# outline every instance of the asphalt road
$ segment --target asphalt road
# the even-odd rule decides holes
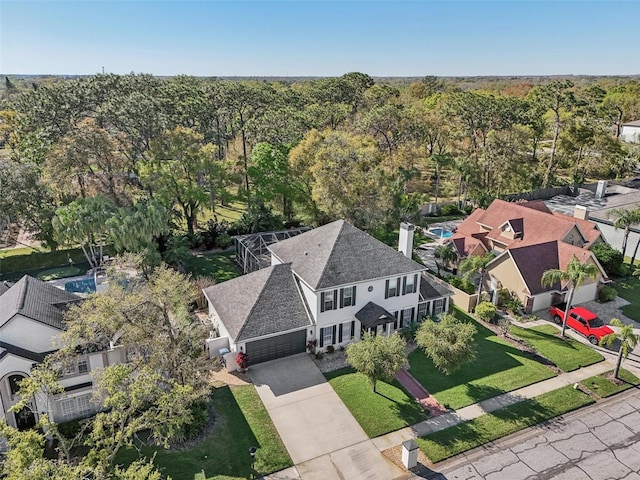
[[[496,480],[598,480],[611,479],[640,480],[640,389],[618,395],[613,398],[585,408],[479,448],[440,464],[433,471],[424,467],[414,476],[414,480],[425,478],[433,480],[475,480],[479,479]]]

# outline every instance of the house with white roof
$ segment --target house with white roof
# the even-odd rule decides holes
[[[622,124],[619,138],[621,141],[633,143],[640,143],[640,120],[634,121]]]
[[[205,289],[204,293],[209,303],[209,311],[215,334],[227,338],[230,351],[247,353],[250,363],[257,363],[311,350],[324,351],[330,346],[338,348],[360,338],[364,332],[387,335],[425,317],[448,310],[451,291],[426,273],[426,268],[411,259],[413,232],[413,225],[401,224],[400,251],[395,250],[348,223],[339,220],[268,246],[271,257],[271,266]]]
[[[53,421],[62,422],[94,414],[97,408],[92,399],[92,371],[107,365],[124,361],[124,351],[122,347],[79,353],[72,363],[60,366],[59,380],[64,388],[64,394],[37,398],[32,405],[17,412],[9,412],[10,408],[19,401],[19,383],[30,374],[33,367],[44,360],[46,356],[58,348],[57,337],[65,329],[64,313],[72,304],[82,301],[81,297],[29,276],[25,276],[12,286],[0,284],[0,418],[4,417],[9,425],[21,429],[31,428],[37,422],[38,416],[46,412]]]

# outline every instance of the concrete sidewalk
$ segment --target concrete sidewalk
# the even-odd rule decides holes
[[[419,423],[373,439],[373,443],[381,451],[400,445],[406,440],[433,433],[479,417],[484,414],[489,413],[514,404],[552,391],[602,373],[612,370],[615,365],[606,359],[605,361],[543,381],[500,395],[440,416],[434,417]]]

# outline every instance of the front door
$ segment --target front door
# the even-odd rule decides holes
[[[33,428],[36,424],[36,420],[35,416],[33,412],[29,406],[26,406],[19,411],[14,413],[14,416],[16,424],[16,428],[19,430],[27,430]]]

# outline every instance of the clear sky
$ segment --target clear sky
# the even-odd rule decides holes
[[[358,70],[374,76],[419,76],[588,74],[605,75],[640,74],[640,0],[618,1],[406,1],[88,1],[64,1],[0,0],[0,72],[4,74],[90,74],[102,71],[117,73],[140,72],[161,75],[188,74],[202,76],[332,76]]]

